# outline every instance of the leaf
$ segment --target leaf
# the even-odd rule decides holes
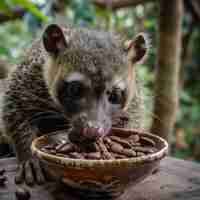
[[[153,27],[155,23],[154,22],[153,20],[145,20],[144,23],[144,27],[147,29]]]
[[[10,9],[10,7],[6,0],[1,0],[0,5],[0,12],[6,14],[6,15],[10,15],[11,14]]]
[[[7,48],[3,47],[0,46],[0,55],[8,55],[9,54],[9,50]]]
[[[42,20],[42,21],[47,22],[48,22],[48,17],[43,14],[36,6],[34,3],[30,2],[30,0],[12,0],[13,3],[22,7],[26,9],[34,15]]]
[[[181,94],[181,100],[188,103],[192,103],[192,99],[190,95],[191,94],[186,93],[188,92],[182,91]]]

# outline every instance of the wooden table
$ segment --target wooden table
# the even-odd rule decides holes
[[[200,164],[176,159],[168,157],[161,162],[161,166],[159,171],[151,176],[141,183],[125,192],[122,196],[116,200],[200,200]],[[78,200],[59,187],[56,187],[54,183],[47,183],[46,185],[40,186],[35,186],[32,188],[28,188],[31,192],[31,200]],[[7,171],[5,175],[8,177],[8,180],[5,187],[0,187],[0,200],[15,200],[15,196],[14,192],[17,186],[14,183],[14,176],[16,172],[16,167],[17,167],[15,158],[10,158],[8,159],[0,159],[0,169],[4,167]]]

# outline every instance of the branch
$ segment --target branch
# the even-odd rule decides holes
[[[137,6],[139,4],[143,4],[148,2],[152,2],[156,0],[94,0],[94,4],[98,6],[98,7],[105,8],[110,8],[114,10],[127,7],[133,6]]]
[[[11,15],[7,15],[4,13],[0,13],[0,23],[3,23],[8,21],[13,20],[20,18],[22,18],[24,16],[25,12],[25,10],[21,8],[16,8],[11,11]]]
[[[187,32],[183,35],[182,40],[182,48],[181,61],[181,65],[179,79],[179,91],[182,91],[183,87],[184,89],[185,79],[185,75],[186,75],[185,71],[185,67],[191,60],[191,49],[190,45],[192,37],[192,35],[195,29],[196,23],[196,22],[193,18],[189,25]]]
[[[198,16],[198,20],[200,20],[200,2],[196,0],[194,0],[191,2],[194,9],[194,13],[195,11],[197,18]]]

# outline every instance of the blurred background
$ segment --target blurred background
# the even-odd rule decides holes
[[[0,78],[3,82],[4,79],[15,64],[19,63],[22,58],[24,50],[31,44],[31,41],[40,36],[44,26],[49,23],[54,22],[69,23],[78,26],[105,30],[119,33],[124,37],[130,39],[140,32],[146,32],[149,36],[151,47],[148,58],[144,64],[138,67],[139,75],[143,82],[146,120],[145,121],[145,128],[167,139],[171,145],[171,155],[180,158],[191,160],[200,161],[200,86],[199,82],[200,70],[200,0],[125,0],[0,0]],[[11,154],[6,139],[0,137],[0,157],[10,156]],[[4,86],[2,82],[0,86],[0,96]]]

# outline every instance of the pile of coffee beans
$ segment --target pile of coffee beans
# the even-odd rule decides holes
[[[100,138],[92,143],[88,144],[77,144],[73,143],[67,138],[60,141],[54,144],[49,144],[42,147],[41,150],[44,152],[67,158],[82,159],[90,159],[97,160],[104,159],[102,160],[113,159],[122,159],[134,157],[138,157],[154,153],[157,151],[155,146],[155,142],[151,138],[135,133],[127,137],[121,137],[117,135],[108,135],[104,137]]]

